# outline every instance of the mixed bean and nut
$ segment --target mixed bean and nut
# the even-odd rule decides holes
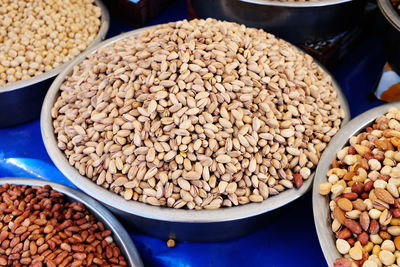
[[[52,190],[50,186],[26,186],[5,184],[0,186],[0,266],[29,266],[36,267],[45,266],[49,267],[62,266],[126,266],[127,264],[119,249],[113,240],[111,232],[89,212],[81,202],[70,202],[59,192]]]
[[[331,168],[327,174],[328,181],[321,184],[319,190],[320,194],[330,196],[331,200],[329,204],[332,218],[332,230],[336,235],[336,249],[345,257],[337,259],[334,263],[334,267],[360,266],[367,267],[400,266],[400,200],[399,196],[400,172],[400,110],[392,108],[388,113],[377,118],[373,124],[364,131],[349,139],[349,144],[337,152],[337,158],[333,160]]]
[[[52,109],[53,124],[59,147],[66,155],[70,164],[95,183],[124,197],[153,205],[193,209],[215,209],[262,201],[287,189],[301,186],[304,180],[309,178],[327,144],[338,130],[344,115],[330,76],[315,63],[312,58],[289,44],[264,31],[237,24],[208,19],[204,20],[180,21],[158,26],[100,49],[76,67],[60,87],[60,94]]]
[[[94,39],[99,31],[100,25],[101,9],[95,5],[94,0],[37,0],[33,1],[17,0],[2,0],[0,7],[0,86],[9,83],[29,78],[51,70],[75,57],[89,45]]]

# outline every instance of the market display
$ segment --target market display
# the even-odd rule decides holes
[[[128,266],[112,236],[112,232],[108,229],[89,212],[81,202],[69,202],[62,193],[55,191],[49,186],[33,186],[4,184],[0,186],[0,266],[17,266]]]
[[[339,258],[332,264],[337,267],[352,266],[374,267],[383,266],[398,266],[392,264],[400,264],[400,204],[399,200],[400,172],[400,152],[398,151],[400,143],[400,110],[392,107],[387,113],[377,118],[372,125],[350,139],[348,144],[337,152],[337,157],[333,160],[331,168],[327,174],[328,181],[319,185],[319,193],[330,197],[331,200],[329,204],[332,220],[331,228],[336,235],[336,248],[344,258]]]
[[[228,22],[207,19],[203,20],[181,21],[158,26],[138,35],[119,41],[97,51],[76,67],[60,88],[61,94],[52,107],[53,124],[59,147],[65,154],[69,161],[80,173],[99,185],[124,197],[154,205],[193,209],[213,209],[261,201],[286,189],[301,186],[304,179],[308,179],[326,145],[339,128],[344,114],[329,76],[308,56],[286,42],[263,31]]]
[[[178,18],[193,18],[136,30],[104,42],[85,58],[67,67],[66,63],[105,38],[110,24],[113,28],[108,37],[127,30],[122,17],[142,23],[167,5],[170,1],[108,1],[113,22],[101,0],[1,0],[0,12],[0,127],[10,127],[36,118],[42,106],[40,126],[45,147],[55,165],[72,183],[87,194],[100,201],[136,232],[129,235],[112,215],[96,201],[67,187],[23,178],[4,180],[0,186],[0,266],[144,266],[131,238],[141,247],[146,264],[159,265],[172,262],[166,250],[173,250],[181,265],[190,250],[182,242],[199,242],[222,241],[249,233],[263,220],[262,216],[302,196],[309,188],[315,173],[313,197],[314,221],[322,251],[330,267],[400,267],[400,109],[397,103],[374,109],[356,118],[340,131],[351,115],[338,85],[319,63],[293,45],[261,29],[266,29],[302,48],[315,48],[317,60],[331,58],[357,61],[365,48],[351,59],[347,59],[353,45],[368,33],[369,22],[379,9],[383,16],[379,30],[382,46],[365,42],[387,60],[376,95],[379,100],[392,101],[397,99],[399,60],[398,51],[400,0],[378,0],[374,7],[365,1],[276,0],[266,1],[187,1],[187,14]],[[54,171],[40,151],[22,156],[0,146],[0,170],[5,176],[23,173],[43,178]],[[369,63],[360,62],[351,68],[335,69],[350,101],[358,101],[353,84],[347,83],[365,69],[362,65],[379,63],[378,53]],[[361,95],[360,102],[351,107],[353,115],[379,104]],[[293,258],[281,264],[305,264],[302,250],[311,250],[306,245],[293,253]],[[206,243],[208,259],[197,261],[222,265],[221,259],[211,253],[213,246]],[[274,242],[274,249],[288,244],[286,239],[264,228]],[[269,228],[287,228],[285,214]],[[301,223],[302,217],[289,211],[291,217]],[[20,131],[16,138],[36,135]],[[273,250],[279,260],[286,254]],[[306,226],[296,227],[308,235]],[[244,207],[232,209],[226,208],[250,204]],[[10,141],[13,134],[4,133]],[[222,226],[233,231],[221,231]],[[143,241],[147,234],[153,238]]]
[[[81,52],[86,49],[96,36],[99,30],[101,22],[101,9],[96,5],[94,0],[68,0],[64,1],[58,0],[47,1],[41,0],[30,1],[16,0],[3,0],[0,7],[0,86],[6,84],[29,78],[51,70],[70,60]]]

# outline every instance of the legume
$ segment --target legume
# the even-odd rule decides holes
[[[101,12],[100,8],[95,5],[94,0],[53,0],[49,1],[45,0],[26,1],[20,0],[2,0],[0,7],[0,86],[9,83],[29,78],[45,72],[49,71],[70,60],[86,48],[93,40],[99,31]]]
[[[334,263],[334,267],[351,266],[373,267],[378,266],[398,266],[400,262],[400,204],[399,200],[400,172],[400,110],[392,108],[384,115],[377,118],[373,124],[364,131],[350,138],[349,144],[337,152],[337,158],[332,162],[332,166],[327,175],[328,181],[320,185],[320,194],[329,195],[331,200],[329,205],[332,212],[332,231],[336,233],[336,249],[345,257],[337,259]]]
[[[193,209],[213,209],[261,201],[284,190],[301,186],[310,175],[327,143],[338,130],[344,115],[329,77],[312,59],[284,41],[265,32],[233,23],[208,19],[204,20],[181,21],[158,26],[138,35],[117,42],[99,50],[78,66],[60,87],[61,92],[52,109],[53,124],[59,147],[66,155],[70,164],[95,183],[124,197],[153,205]]]
[[[79,202],[70,202],[59,192],[52,190],[50,186],[35,186],[9,185],[0,185],[0,265],[15,266],[121,266],[127,265],[119,249],[113,240],[111,231],[105,228],[104,224],[100,222]]]

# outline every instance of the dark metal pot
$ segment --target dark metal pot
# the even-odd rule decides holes
[[[395,10],[393,6],[391,5],[390,0],[378,0],[377,2],[380,10],[385,20],[382,26],[382,32],[384,40],[385,53],[387,57],[389,63],[398,74],[400,74],[400,16]]]
[[[277,0],[191,0],[192,7],[196,15],[201,18],[213,17],[217,19],[230,21],[240,23],[250,27],[261,28],[286,40],[295,43],[302,43],[338,34],[351,28],[356,25],[364,11],[366,0],[325,0],[305,2],[281,2]]]

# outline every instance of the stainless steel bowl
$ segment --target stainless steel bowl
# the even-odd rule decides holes
[[[364,11],[366,0],[323,0],[308,2],[282,2],[275,0],[191,0],[192,6],[197,16],[201,18],[213,17],[222,20],[232,21],[252,27],[258,28],[262,28],[286,40],[296,43],[302,43],[338,34],[356,25]]]
[[[258,215],[266,213],[289,203],[303,195],[310,187],[312,178],[308,179],[300,189],[287,190],[260,203],[253,203],[240,206],[215,210],[187,210],[157,207],[135,201],[128,201],[96,184],[89,179],[79,174],[78,170],[71,166],[63,152],[58,149],[51,116],[51,109],[55,101],[60,94],[59,90],[60,86],[76,65],[80,63],[90,54],[101,48],[144,31],[150,28],[144,28],[126,33],[105,41],[76,58],[55,80],[48,92],[44,101],[41,117],[41,128],[43,140],[48,153],[56,166],[69,180],[86,193],[107,205],[111,210],[142,231],[150,235],[165,239],[172,238],[188,241],[211,241],[222,240],[236,237],[254,230],[257,225],[264,222]],[[333,85],[337,91],[342,106],[345,112],[344,124],[350,117],[347,102],[335,80]]]
[[[385,20],[383,24],[383,30],[382,32],[384,40],[385,51],[388,61],[398,74],[400,74],[400,14],[397,13],[392,5],[389,0],[378,0],[377,2],[380,10]]]
[[[62,193],[71,201],[75,201],[83,203],[86,207],[97,219],[105,224],[106,228],[110,229],[113,233],[113,238],[120,249],[127,262],[128,266],[136,267],[140,267],[144,266],[136,248],[127,232],[124,228],[118,221],[109,211],[96,201],[88,196],[71,188],[65,186],[57,183],[42,180],[27,178],[0,178],[0,185],[7,184],[38,186],[50,185],[55,190]]]
[[[319,185],[322,183],[327,181],[326,175],[330,168],[332,160],[336,158],[336,153],[347,144],[350,137],[359,133],[372,123],[377,117],[386,113],[392,107],[400,108],[400,102],[394,102],[377,107],[362,114],[353,119],[344,126],[335,136],[331,141],[322,156],[316,170],[315,175],[312,196],[313,194],[313,212],[315,225],[322,250],[328,265],[332,266],[336,258],[343,257],[337,250],[335,245],[336,239],[334,234],[331,230],[331,225],[332,221],[330,215],[329,203],[330,197],[319,195]]]
[[[72,60],[54,69],[39,75],[23,80],[0,86],[0,127],[5,127],[30,121],[39,118],[42,103],[48,89],[53,81],[55,76],[61,72]],[[108,11],[104,5],[100,0],[95,0],[96,5],[100,7],[102,11],[101,24],[99,31],[96,37],[90,44],[87,49],[104,40],[109,27],[110,19]]]

